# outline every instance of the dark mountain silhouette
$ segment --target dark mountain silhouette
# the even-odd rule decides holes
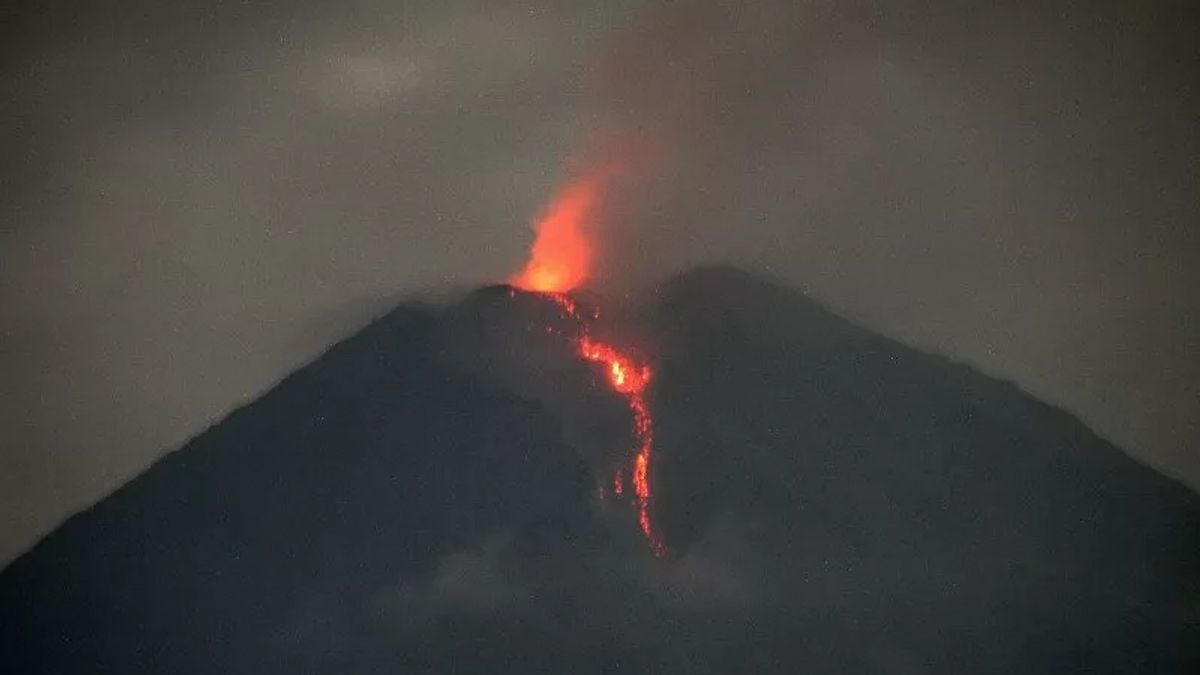
[[[597,488],[628,446],[628,410],[548,327],[568,329],[554,303],[503,287],[482,289],[449,308],[401,307],[334,348],[58,530],[0,574],[0,663],[13,673],[672,672],[1195,672],[1200,662],[1200,499],[1186,488],[1135,462],[1065,414],[1004,383],[853,326],[792,291],[734,270],[715,268],[688,272],[662,285],[645,305],[608,317],[596,328],[653,356],[658,371],[650,393],[657,431],[653,513],[671,552],[660,560],[649,554],[625,505],[598,497]]]

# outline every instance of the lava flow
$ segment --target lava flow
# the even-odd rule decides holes
[[[585,361],[603,366],[610,389],[625,399],[631,413],[633,424],[632,431],[637,443],[629,471],[633,488],[633,499],[637,508],[639,526],[655,556],[665,553],[665,546],[653,523],[650,512],[651,488],[649,472],[653,449],[653,418],[644,394],[653,374],[651,367],[638,362],[612,345],[592,338],[575,304],[565,293],[541,292],[547,297],[556,302],[567,314],[579,323],[580,334],[575,340],[576,353]],[[626,469],[619,469],[613,474],[612,491],[615,496],[623,496]]]
[[[577,343],[580,356],[588,361],[602,364],[606,369],[609,383],[613,390],[625,398],[633,417],[633,429],[638,445],[633,461],[632,480],[639,518],[639,525],[655,554],[662,554],[665,548],[652,523],[649,511],[651,488],[649,480],[649,468],[653,446],[653,421],[644,393],[652,375],[652,369],[647,365],[638,365],[610,345],[593,340],[585,332]],[[619,496],[623,493],[623,471],[618,471],[613,480],[613,492]]]
[[[542,294],[558,304],[580,326],[575,346],[580,359],[603,366],[610,389],[624,398],[630,410],[637,445],[629,472],[632,478],[633,498],[638,511],[639,526],[655,556],[665,553],[665,546],[653,523],[650,512],[651,493],[650,468],[653,445],[653,418],[644,394],[653,374],[651,368],[611,345],[593,338],[576,304],[567,293],[587,280],[591,270],[593,248],[586,234],[587,221],[592,217],[596,200],[603,181],[603,174],[597,173],[578,180],[561,192],[535,226],[537,234],[527,266],[510,281],[516,287]],[[623,496],[626,469],[619,469],[613,476],[612,491],[617,496]]]

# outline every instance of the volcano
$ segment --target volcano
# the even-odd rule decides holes
[[[487,673],[728,672],[1196,672],[1200,662],[1200,497],[1135,461],[1064,413],[1006,383],[855,326],[782,285],[729,268],[703,268],[667,280],[637,306],[612,307],[582,292],[555,296],[503,286],[480,289],[449,306],[405,305],[380,318],[171,454],[91,509],[75,516],[0,573],[0,661],[10,673],[300,673],[431,672]],[[653,452],[645,463],[645,494],[630,489],[645,442],[632,392],[653,418]]]

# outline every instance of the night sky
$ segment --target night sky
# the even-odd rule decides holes
[[[1139,459],[1200,487],[1200,293],[1200,138],[1196,16],[1185,2],[899,2],[647,3],[298,2],[270,8],[256,3],[98,0],[42,10],[39,3],[11,3],[0,11],[4,125],[0,206],[0,560],[10,559],[69,514],[99,499],[160,456],[403,298],[451,293],[504,278],[522,264],[531,239],[530,219],[571,173],[599,161],[621,161],[627,170],[605,199],[598,287],[612,295],[632,293],[691,263],[722,260],[776,276],[874,330],[966,362],[1062,406]]]

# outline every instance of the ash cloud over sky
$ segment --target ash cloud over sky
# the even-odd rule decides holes
[[[1184,3],[949,3],[935,7],[879,2],[715,3],[399,3],[368,0],[269,8],[233,3],[97,2],[51,10],[6,9],[3,197],[0,201],[0,490],[0,558],[10,558],[69,513],[91,502],[403,295],[500,279],[518,267],[529,245],[528,220],[573,169],[619,147],[638,159],[606,193],[600,284],[619,294],[695,260],[727,260],[772,273],[874,329],[980,366],[1066,408],[1146,462],[1200,485],[1200,414],[1196,264],[1200,261],[1195,20]]]

